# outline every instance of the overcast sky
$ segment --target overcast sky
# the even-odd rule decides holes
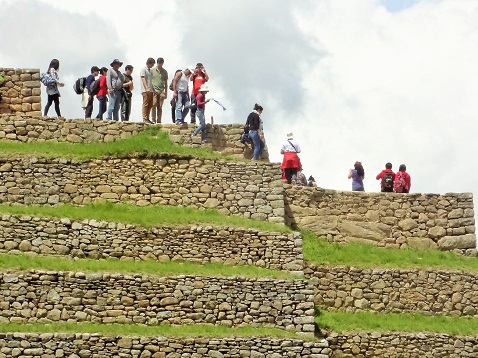
[[[206,106],[206,119],[213,115],[215,123],[243,123],[256,101],[264,107],[263,117],[267,144],[273,161],[281,161],[279,148],[291,130],[302,147],[301,157],[306,175],[314,175],[320,187],[343,190],[352,188],[347,175],[354,162],[362,161],[366,172],[365,191],[378,191],[380,186],[375,177],[389,160],[395,170],[404,162],[412,178],[412,192],[440,193],[453,192],[478,192],[474,186],[478,171],[474,166],[477,150],[476,135],[478,113],[478,0],[280,0],[124,1],[0,0],[3,15],[0,24],[0,67],[19,67],[38,68],[45,72],[52,57],[60,60],[60,77],[66,84],[61,97],[62,114],[68,118],[81,118],[80,97],[73,92],[72,86],[75,78],[88,75],[91,65],[106,66],[115,58],[134,66],[135,89],[132,120],[140,120],[141,108],[138,73],[148,57],[165,57],[165,67],[172,76],[177,69],[202,61],[210,75],[210,97],[215,97],[228,108],[225,112],[212,102]],[[169,123],[169,105],[162,119]]]

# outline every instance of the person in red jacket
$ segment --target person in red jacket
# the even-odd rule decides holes
[[[97,94],[97,98],[99,102],[99,112],[97,116],[95,117],[98,119],[103,119],[103,115],[106,111],[107,107],[107,98],[108,90],[106,81],[106,77],[108,70],[106,67],[102,67],[101,70],[100,75],[101,73],[99,84],[99,90]]]
[[[385,166],[385,169],[380,172],[376,177],[377,180],[381,180],[381,192],[393,192],[394,181],[395,179],[395,174],[392,170],[392,165],[389,161]]]
[[[411,186],[411,179],[410,175],[406,172],[406,168],[405,164],[401,164],[399,168],[399,170],[396,174],[394,184],[394,188],[395,192],[400,193],[409,193]]]

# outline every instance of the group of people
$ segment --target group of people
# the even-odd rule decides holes
[[[406,171],[406,164],[400,164],[398,173],[394,173],[392,169],[392,164],[389,162],[385,164],[385,169],[380,172],[376,177],[376,180],[380,180],[381,192],[409,193],[411,186],[411,177]],[[363,166],[361,162],[357,161],[354,165],[354,169],[349,170],[348,178],[352,180],[352,191],[365,191],[363,181],[365,174]]]
[[[206,140],[205,105],[210,101],[205,97],[209,91],[207,83],[209,76],[203,64],[198,62],[196,66],[189,66],[183,70],[177,70],[171,82],[168,87],[168,72],[163,68],[164,60],[161,56],[156,61],[151,57],[147,59],[145,67],[140,70],[140,88],[142,96],[142,120],[146,123],[161,123],[163,104],[168,95],[168,88],[172,93],[171,105],[172,122],[180,125],[185,124],[188,113],[190,112],[190,123],[196,123],[196,116],[200,124],[191,135],[194,136],[201,132],[201,142],[205,144]],[[124,121],[129,121],[131,113],[131,103],[134,87],[132,74],[134,69],[133,65],[126,65],[123,73],[120,69],[123,65],[122,61],[115,59],[110,64],[110,68],[93,66],[85,80],[82,96],[82,107],[85,111],[85,118],[92,118],[95,96],[98,101],[99,110],[95,118],[102,119],[105,114],[107,120]],[[47,86],[46,90],[48,98],[44,111],[44,116],[48,115],[49,108],[54,103],[57,116],[61,117],[59,102],[60,94],[59,88],[64,86],[58,76],[59,64],[58,59],[53,59],[48,67],[47,74],[52,80]],[[193,83],[192,88],[189,92],[189,82]]]

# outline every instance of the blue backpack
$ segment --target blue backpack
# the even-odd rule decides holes
[[[54,78],[48,73],[42,73],[40,76],[40,80],[43,85],[47,86],[51,86],[55,84],[56,82]]]

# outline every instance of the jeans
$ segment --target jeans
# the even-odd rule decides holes
[[[131,110],[131,105],[132,97],[131,99],[132,94],[124,94],[121,101],[121,120],[124,121],[129,121]]]
[[[201,132],[201,141],[206,141],[206,129],[205,116],[204,109],[202,109],[198,108],[196,112],[199,122],[199,126],[197,127],[193,133],[194,137],[200,130]]]
[[[120,120],[119,119],[119,111],[122,98],[122,90],[115,90],[110,94],[108,94],[109,105],[108,106],[107,118],[105,119],[109,120],[113,119],[116,121]]]
[[[107,102],[106,95],[100,95],[102,96],[98,96],[97,98],[99,102],[99,112],[97,116],[95,117],[98,119],[103,119],[103,115],[106,111],[107,106],[106,105]]]
[[[178,93],[176,103],[176,123],[184,123],[184,120],[187,115],[189,111],[190,105],[189,99],[188,92],[179,92],[178,90]]]
[[[250,130],[249,132],[249,136],[252,140],[254,149],[253,155],[253,159],[256,160],[258,160],[259,156],[263,149],[264,144],[260,138],[257,130]]]
[[[196,111],[198,110],[196,106],[195,107],[196,101],[196,96],[195,94],[191,94],[190,102],[191,104],[190,109],[191,123],[195,123],[196,121]]]

